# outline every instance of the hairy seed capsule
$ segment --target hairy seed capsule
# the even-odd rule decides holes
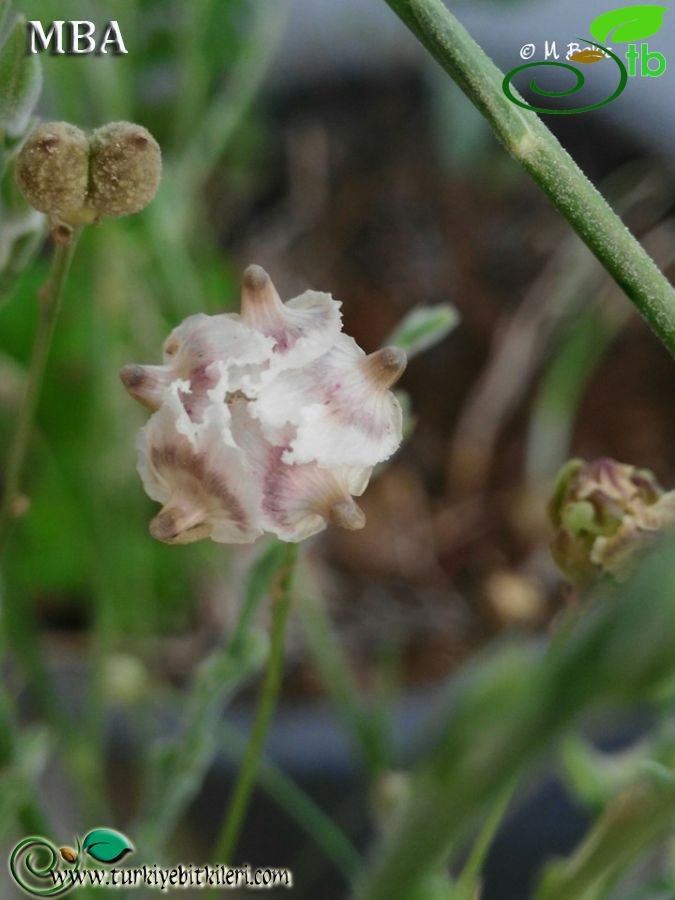
[[[18,154],[16,169],[17,181],[28,203],[36,209],[49,215],[52,222],[75,224],[78,220],[78,214],[85,202],[89,173],[89,143],[87,137],[79,128],[64,122],[42,124],[34,130]]]
[[[140,211],[152,200],[157,190],[161,175],[161,152],[158,144],[151,134],[141,126],[127,122],[112,122],[96,130],[91,137],[90,182],[89,202],[99,215],[122,216]]]

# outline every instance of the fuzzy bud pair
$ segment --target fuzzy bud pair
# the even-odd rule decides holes
[[[89,136],[68,122],[40,124],[31,134],[18,155],[16,170],[17,181],[28,203],[48,215],[55,240],[67,241],[74,227],[97,221],[104,215],[123,216],[141,211],[154,198],[161,176],[161,154],[159,146],[150,133],[141,126],[126,122],[112,122],[96,130]]]

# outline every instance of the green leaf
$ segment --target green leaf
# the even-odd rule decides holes
[[[18,18],[0,50],[0,132],[6,132],[11,137],[18,137],[26,130],[31,116],[39,97],[42,85],[42,70],[37,56],[26,53],[26,19]]]
[[[105,828],[91,830],[85,837],[83,843],[83,848],[95,861],[111,864],[117,862],[125,855],[135,849],[125,835],[113,829]]]
[[[442,340],[456,327],[459,321],[459,315],[456,309],[450,304],[436,304],[436,305],[414,308],[401,322],[384,343],[388,345],[393,345],[405,350],[409,359]]]
[[[618,792],[636,780],[641,774],[647,748],[641,744],[619,752],[609,753],[599,750],[577,735],[572,735],[563,742],[561,758],[567,786],[578,801],[590,811],[598,813]]]
[[[590,25],[590,34],[600,43],[604,45],[610,40],[616,42],[640,41],[650,37],[659,31],[663,22],[663,15],[668,9],[667,7],[647,5],[632,5],[609,11],[597,17]]]

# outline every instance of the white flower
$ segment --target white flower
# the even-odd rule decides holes
[[[352,498],[364,493],[374,464],[387,459],[400,445],[402,433],[401,408],[389,389],[405,369],[405,354],[396,348],[387,348],[367,356],[351,338],[341,333],[340,304],[324,293],[308,291],[284,305],[264,269],[250,265],[243,278],[241,314],[191,315],[166,339],[163,366],[125,366],[119,374],[129,393],[154,413],[140,434],[138,467],[147,494],[164,505],[151,524],[152,536],[170,543],[186,543],[205,537],[224,543],[252,542],[265,531],[287,541],[299,541],[325,528],[328,522],[350,529],[362,528],[366,517]]]

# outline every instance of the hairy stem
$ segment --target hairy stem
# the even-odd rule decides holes
[[[278,588],[273,597],[271,640],[267,666],[252,733],[234,787],[232,797],[225,821],[216,844],[215,859],[223,864],[231,864],[255,781],[268,728],[279,697],[283,664],[286,627],[291,603],[291,591],[297,553],[297,545],[288,543],[285,559],[279,574]]]
[[[490,123],[497,136],[511,155],[543,190],[631,300],[669,351],[675,356],[675,291],[663,274],[595,188],[535,113],[522,109],[507,98],[502,89],[503,74],[440,0],[385,0],[464,92]]]

